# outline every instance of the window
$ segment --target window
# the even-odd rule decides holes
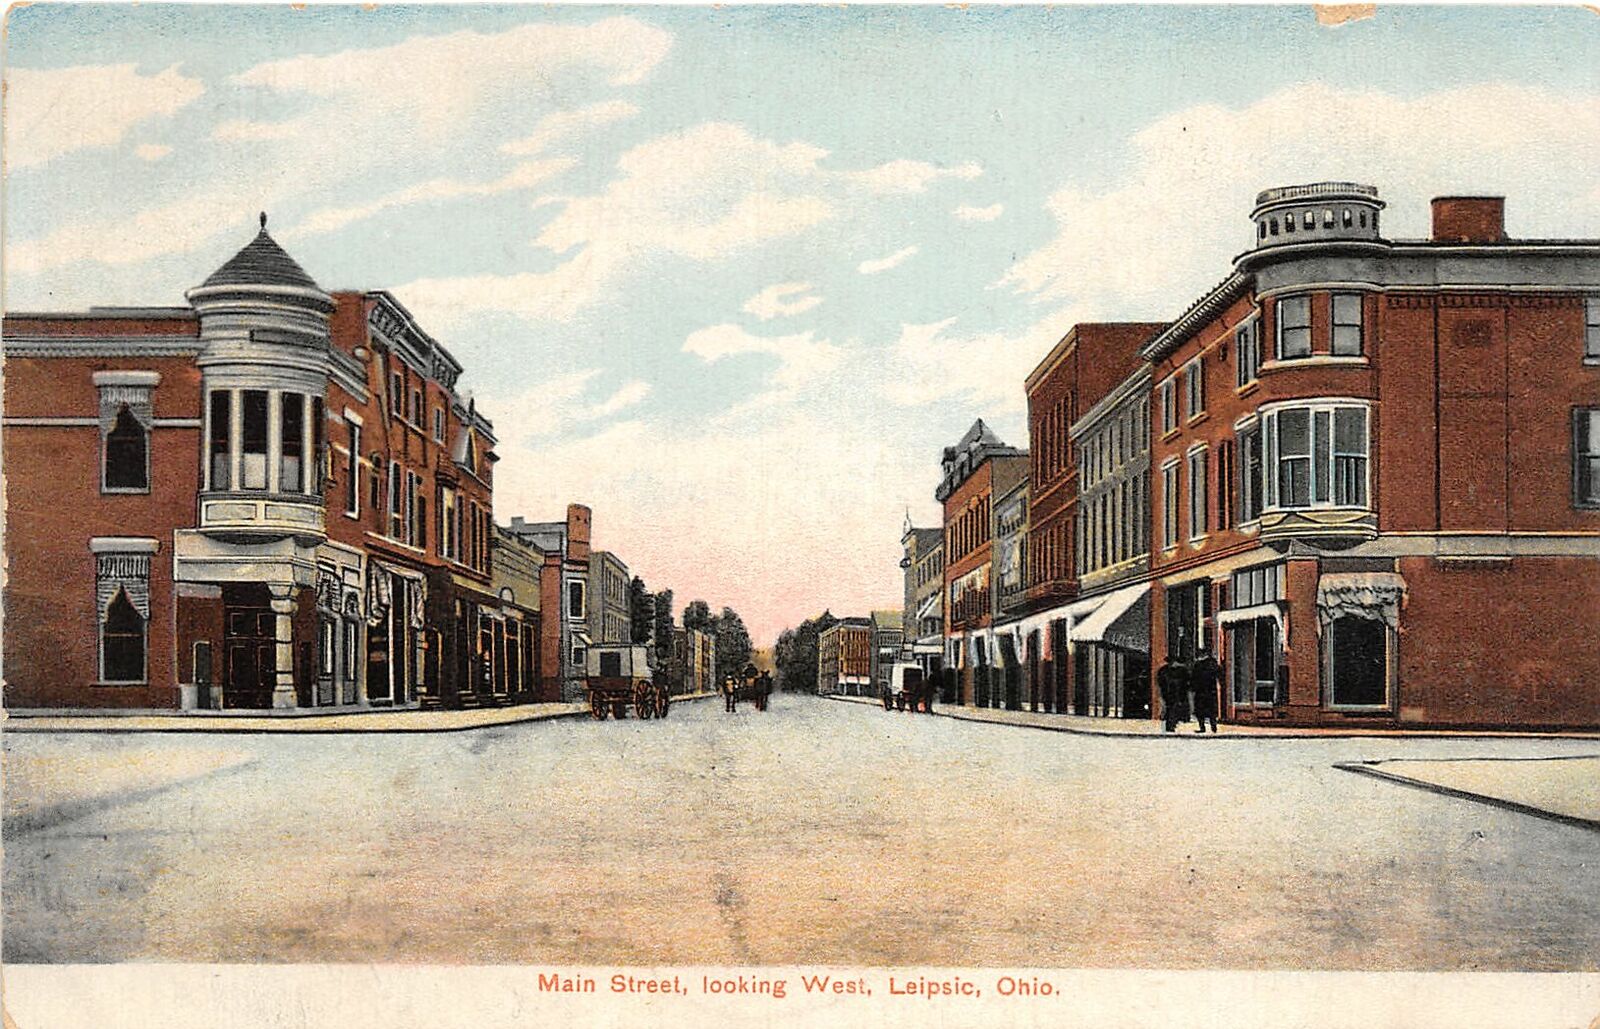
[[[331,449],[325,438],[325,417],[323,399],[319,396],[311,398],[312,456],[312,468],[313,478],[307,492],[320,496],[324,494],[324,484],[332,481],[332,470]]]
[[[304,397],[296,393],[282,393],[280,397],[280,443],[279,492],[304,492]]]
[[[455,508],[455,494],[452,489],[440,486],[439,491],[438,509],[440,518],[440,527],[438,535],[438,547],[441,557],[448,559],[456,557],[454,542]]]
[[[1577,409],[1574,413],[1574,502],[1576,506],[1586,508],[1600,507],[1600,408]]]
[[[1189,476],[1188,533],[1189,539],[1194,540],[1204,537],[1209,529],[1207,452],[1203,449],[1188,453]]]
[[[1256,521],[1260,518],[1262,503],[1262,439],[1259,427],[1253,427],[1239,434],[1239,456],[1237,513],[1241,524]]]
[[[384,465],[382,457],[375,451],[370,458],[371,477],[369,503],[380,523],[380,529],[383,510],[383,471]]]
[[[1277,302],[1277,356],[1279,360],[1307,357],[1311,354],[1310,298],[1305,296],[1283,298]]]
[[[1336,356],[1360,356],[1363,351],[1363,297],[1359,294],[1334,294],[1332,298],[1332,334],[1331,353]]]
[[[1180,470],[1178,464],[1175,460],[1163,466],[1163,494],[1162,498],[1163,518],[1163,527],[1162,544],[1164,549],[1172,549],[1177,546],[1179,529],[1178,502]]]
[[[571,650],[572,664],[579,668],[583,668],[586,661],[586,649],[581,643],[573,642]]]
[[[344,620],[343,678],[346,683],[355,683],[357,676],[357,658],[359,646],[359,623],[354,620]]]
[[[1161,424],[1163,434],[1171,432],[1177,427],[1176,392],[1176,385],[1174,379],[1169,378],[1161,384],[1160,391]]]
[[[1259,322],[1253,318],[1237,329],[1235,335],[1235,343],[1237,378],[1237,386],[1242,387],[1257,379],[1261,359],[1259,333]]]
[[[568,617],[572,619],[586,619],[586,608],[585,583],[580,580],[573,580],[568,582]]]
[[[388,484],[388,504],[389,522],[387,534],[394,539],[401,539],[404,531],[403,504],[404,483],[401,477],[401,470],[398,462],[391,462],[389,467]]]
[[[1184,381],[1186,401],[1186,414],[1189,419],[1194,419],[1205,411],[1205,401],[1203,375],[1203,358],[1197,359],[1184,369]]]
[[[1232,576],[1231,593],[1233,607],[1242,609],[1282,600],[1284,593],[1285,564],[1278,563],[1258,566],[1234,572]]]
[[[1585,358],[1600,359],[1600,297],[1588,297],[1585,302]]]
[[[1286,509],[1318,507],[1368,507],[1368,441],[1367,408],[1350,404],[1285,408],[1265,415],[1269,495],[1265,498],[1267,507]]]
[[[233,393],[226,390],[215,390],[210,393],[209,414],[209,489],[215,491],[228,491],[231,487],[231,420]]]
[[[361,427],[353,422],[347,424],[349,460],[345,501],[347,514],[353,517],[358,517],[360,512],[360,461]]]
[[[155,546],[152,540],[148,545],[149,549],[136,552],[96,552],[96,599],[99,618],[100,681],[105,683],[132,684],[146,682],[146,629],[150,613],[149,587],[150,555]]]
[[[389,398],[391,415],[398,418],[402,416],[402,405],[404,398],[403,372],[391,369]]]
[[[1234,440],[1223,440],[1218,444],[1217,455],[1216,480],[1218,485],[1217,498],[1217,528],[1226,529],[1234,524],[1235,513],[1232,509],[1235,495],[1229,487],[1234,479]]]
[[[318,671],[319,677],[326,678],[332,678],[335,669],[336,626],[333,619],[324,617],[318,620],[320,629]]]
[[[420,428],[423,422],[425,407],[423,390],[419,387],[412,389],[409,420]]]
[[[148,430],[126,403],[118,407],[114,423],[104,437],[102,486],[105,491],[145,492],[149,487],[148,462]]]
[[[1381,620],[1349,615],[1333,619],[1329,632],[1328,648],[1330,701],[1334,707],[1382,707],[1387,705],[1388,628]]]
[[[268,486],[268,392],[261,390],[243,390],[242,395],[243,405],[242,438],[240,472],[240,488],[247,490],[266,490]]]
[[[433,411],[433,437],[435,442],[442,443],[445,441],[445,413],[443,407],[436,407]]]
[[[1315,215],[1313,211],[1308,210],[1303,213],[1303,223],[1305,229],[1310,230],[1315,227]]]

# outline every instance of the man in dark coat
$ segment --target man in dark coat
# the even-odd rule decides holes
[[[1221,678],[1221,667],[1208,650],[1202,649],[1198,659],[1190,669],[1190,686],[1194,695],[1194,716],[1198,724],[1197,732],[1204,733],[1208,719],[1213,733],[1217,731],[1216,719],[1219,706],[1218,688]]]
[[[1169,653],[1164,663],[1157,673],[1157,683],[1162,702],[1165,732],[1173,732],[1182,715],[1187,691],[1189,687],[1189,674],[1184,665],[1179,662],[1176,655]]]

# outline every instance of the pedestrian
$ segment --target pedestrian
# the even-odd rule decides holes
[[[1182,720],[1182,710],[1189,684],[1189,676],[1187,668],[1178,660],[1177,655],[1169,653],[1164,663],[1157,673],[1157,683],[1162,702],[1164,725],[1164,731],[1170,733],[1174,731],[1178,721]]]
[[[1221,678],[1221,666],[1207,649],[1202,648],[1199,656],[1190,671],[1190,683],[1194,696],[1194,716],[1198,724],[1197,732],[1203,734],[1208,720],[1214,734],[1217,730],[1216,718],[1219,706],[1218,688]]]
[[[761,674],[758,681],[757,704],[758,710],[765,712],[769,705],[773,681],[770,673],[764,670]]]
[[[736,713],[737,696],[736,685],[733,676],[729,675],[724,680],[722,687],[725,703],[725,713]]]

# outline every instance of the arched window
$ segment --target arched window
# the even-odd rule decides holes
[[[118,411],[113,427],[105,436],[103,482],[106,490],[148,490],[148,433],[145,427],[133,413],[127,404],[123,404]]]
[[[1308,230],[1314,229],[1315,224],[1315,215],[1313,211],[1308,210],[1303,213],[1303,227]]]
[[[106,610],[101,632],[102,682],[143,682],[145,678],[145,621],[129,598],[125,589],[119,589]]]

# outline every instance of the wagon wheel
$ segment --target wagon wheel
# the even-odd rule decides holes
[[[656,707],[656,715],[659,719],[667,717],[670,704],[670,697],[666,688],[664,686],[657,688],[655,697]]]
[[[590,704],[592,716],[597,720],[605,720],[608,713],[608,707],[603,698],[598,692],[590,694]]]
[[[649,683],[639,683],[634,692],[634,705],[639,719],[649,719],[654,717],[655,711],[654,698]]]

